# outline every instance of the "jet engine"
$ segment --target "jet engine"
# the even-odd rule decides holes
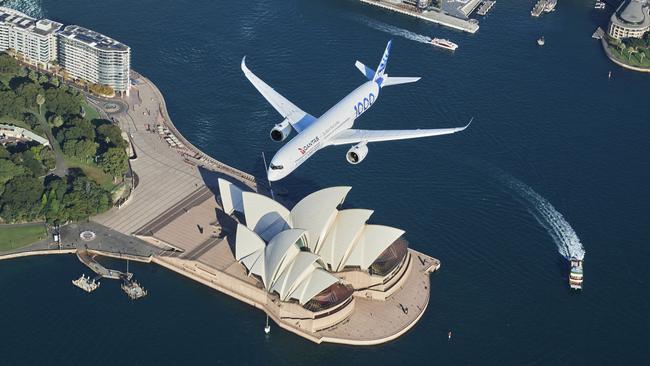
[[[362,142],[350,148],[346,154],[346,160],[351,164],[357,164],[364,160],[368,153],[368,148],[366,143]]]
[[[276,124],[270,132],[270,138],[274,141],[279,142],[283,141],[290,135],[292,128],[288,120],[286,119],[280,123]]]

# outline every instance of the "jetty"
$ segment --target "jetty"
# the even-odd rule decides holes
[[[420,10],[413,6],[403,3],[398,3],[385,0],[359,0],[363,3],[417,18],[444,26],[470,33],[475,33],[478,31],[479,27],[478,21],[474,19],[463,19],[448,14],[440,9],[424,10]]]
[[[486,0],[481,3],[481,4],[477,11],[477,14],[484,16],[490,11],[497,1],[493,0]]]
[[[120,271],[106,268],[100,264],[95,260],[95,255],[91,255],[88,250],[84,249],[78,249],[76,252],[78,259],[89,268],[99,276],[103,278],[114,279],[121,279],[129,281],[133,275],[132,273],[124,273]]]

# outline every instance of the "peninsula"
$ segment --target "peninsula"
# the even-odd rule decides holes
[[[126,197],[106,212],[92,216],[89,222],[73,222],[56,229],[55,234],[25,247],[11,249],[0,254],[0,260],[31,255],[85,253],[155,263],[262,310],[282,328],[317,343],[327,342],[355,345],[373,345],[393,340],[411,329],[424,314],[430,295],[430,273],[441,267],[438,260],[409,248],[402,230],[386,226],[366,224],[372,210],[339,208],[351,187],[333,187],[314,192],[290,209],[268,197],[266,189],[251,175],[214,159],[199,150],[182,136],[171,121],[162,94],[150,80],[130,69],[128,81],[111,88],[117,92],[112,98],[86,94],[86,99],[106,120],[113,121],[123,131],[126,143],[122,148],[129,157],[132,185],[125,191]],[[77,37],[63,34],[62,42]],[[119,42],[118,51],[130,50]]]

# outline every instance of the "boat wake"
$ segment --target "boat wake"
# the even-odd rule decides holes
[[[505,172],[500,172],[498,179],[509,187],[514,192],[521,198],[530,204],[529,211],[536,219],[548,232],[551,236],[556,244],[559,253],[566,259],[576,258],[581,260],[584,259],[585,251],[581,242],[576,233],[560,212],[558,212],[552,204],[526,184]]]
[[[430,37],[418,34],[405,29],[375,20],[371,18],[365,17],[354,17],[353,19],[367,26],[376,30],[384,32],[390,34],[394,36],[400,37],[417,42],[424,43],[430,43],[431,39]]]
[[[41,0],[8,0],[4,1],[0,1],[0,6],[8,7],[19,11],[34,18],[39,19],[45,16],[42,6]]]
[[[491,177],[507,188],[519,198],[523,200],[527,205],[528,210],[539,223],[544,227],[551,237],[556,245],[558,251],[565,259],[569,260],[572,258],[583,260],[585,255],[585,250],[579,238],[574,230],[561,213],[547,200],[523,182],[502,170],[488,163],[478,161],[471,159],[462,159],[461,162]]]

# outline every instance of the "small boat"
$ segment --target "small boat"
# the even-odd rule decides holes
[[[430,40],[431,45],[449,50],[454,51],[458,48],[458,45],[446,39],[434,38]]]
[[[571,258],[570,262],[571,266],[569,277],[569,284],[571,289],[576,290],[582,290],[583,280],[583,260],[575,258]]]
[[[537,40],[537,43],[539,46],[543,46],[545,44],[545,40],[543,36],[541,37]]]
[[[267,314],[266,320],[266,324],[264,330],[265,334],[270,334],[271,329],[269,323],[269,318]]]
[[[557,4],[557,0],[548,0],[545,5],[544,7],[544,11],[548,13],[554,11]]]

